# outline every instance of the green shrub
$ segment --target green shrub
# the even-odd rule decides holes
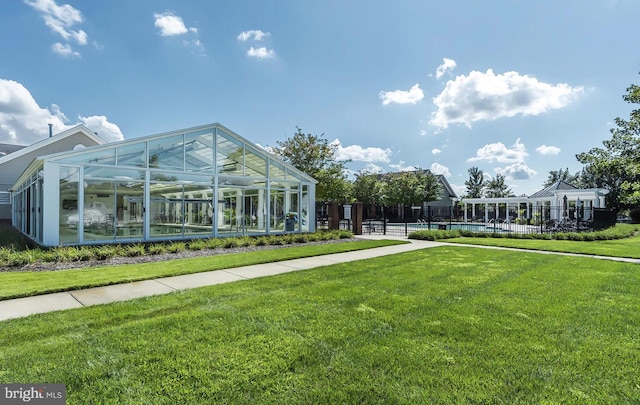
[[[238,239],[233,237],[226,237],[228,238],[224,238],[222,243],[221,247],[226,248],[224,249],[234,248],[238,246]]]
[[[146,254],[146,250],[144,245],[140,244],[130,244],[132,245],[127,245],[125,248],[125,255],[129,257],[132,257],[143,256]]]
[[[201,239],[197,239],[189,241],[188,246],[187,246],[189,250],[195,251],[202,250],[206,248],[207,248],[207,243],[205,240]]]
[[[103,246],[99,246],[94,248],[94,255],[95,259],[100,260],[106,260],[108,259],[116,256],[118,252],[118,248],[116,246],[104,245]]]
[[[255,238],[255,245],[258,246],[263,246],[268,245],[269,239],[268,241],[268,237],[262,236]]]
[[[171,253],[178,253],[184,251],[186,248],[186,244],[183,242],[172,242],[167,248],[167,250]]]
[[[207,248],[209,249],[213,249],[220,248],[222,245],[223,240],[220,238],[209,238],[211,239],[207,239],[206,244],[207,242]]]
[[[164,244],[160,243],[156,243],[149,246],[148,247],[148,253],[151,255],[157,255],[167,253],[167,246]]]

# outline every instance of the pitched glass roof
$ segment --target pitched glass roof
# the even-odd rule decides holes
[[[279,159],[218,124],[211,125],[123,141],[111,144],[94,146],[78,151],[72,151],[49,155],[42,158],[58,162],[102,166],[130,167],[217,174],[233,176],[266,177],[268,171],[270,178],[315,182],[312,178],[279,160]]]

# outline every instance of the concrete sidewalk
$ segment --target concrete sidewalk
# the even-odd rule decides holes
[[[175,291],[273,275],[308,269],[328,265],[395,254],[399,253],[443,245],[436,242],[410,240],[411,243],[370,249],[263,264],[177,276],[78,290],[0,301],[0,321],[9,319],[25,317],[29,315],[129,300],[144,297],[170,293]],[[388,237],[372,237],[369,239],[392,239]]]

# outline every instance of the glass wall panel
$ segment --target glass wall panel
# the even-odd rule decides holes
[[[244,211],[247,225],[245,230],[249,233],[262,234],[266,232],[266,228],[268,217],[266,210],[266,189],[246,189],[244,192],[243,203],[244,201]]]
[[[214,134],[211,130],[185,134],[185,167],[186,171],[196,171],[213,173],[214,155]]]
[[[285,171],[283,166],[278,163],[274,162],[271,162],[269,170],[269,175],[270,179],[285,179]]]
[[[284,231],[285,217],[285,190],[273,190],[272,188],[270,198],[270,211],[271,231]]]
[[[150,188],[150,237],[171,237],[183,234],[183,185],[172,183],[151,183]]]
[[[62,166],[60,168],[59,195],[59,202],[60,206],[59,215],[59,240],[60,244],[70,244],[79,242],[78,231],[80,218],[78,212],[78,194],[79,168]]]
[[[184,139],[182,134],[149,141],[149,168],[160,168],[170,170],[184,170]]]
[[[146,146],[146,142],[140,142],[138,143],[130,144],[117,147],[117,165],[121,166],[146,167],[147,159]]]
[[[218,193],[218,234],[233,233],[240,233],[243,231],[244,221],[242,217],[242,189],[238,188],[232,188],[220,187]]]
[[[114,240],[115,220],[114,211],[115,203],[115,182],[108,180],[91,180],[85,179],[84,184],[83,220],[84,222],[84,241]]]
[[[116,200],[116,240],[135,238],[143,238],[143,231],[144,211],[143,206],[144,186],[144,182],[138,181],[122,182],[118,180],[115,184]]]
[[[213,231],[213,207],[212,202],[213,188],[209,185],[184,185],[184,202],[185,206],[184,219],[184,231],[186,235],[211,235]]]
[[[228,138],[219,133],[217,136],[217,153],[216,157],[217,173],[231,175],[236,175],[240,176],[244,175],[244,148],[241,143],[233,139]]]
[[[255,177],[266,177],[266,158],[257,154],[249,148],[245,148],[245,175]]]
[[[309,185],[302,185],[301,218],[301,231],[305,232],[309,232],[309,228],[308,213],[310,212],[309,189]]]

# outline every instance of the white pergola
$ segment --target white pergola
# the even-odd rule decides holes
[[[566,198],[567,207],[573,202],[575,207],[583,207],[581,220],[590,220],[593,208],[605,208],[605,197],[610,190],[598,188],[584,189],[570,188],[572,189],[558,188],[554,189],[550,186],[528,197],[480,198],[462,198],[461,201],[464,205],[464,222],[468,222],[468,206],[471,205],[471,220],[477,220],[476,205],[484,206],[483,222],[489,222],[489,207],[495,206],[496,220],[498,220],[499,204],[506,204],[506,214],[504,219],[506,223],[511,223],[510,208],[516,208],[517,218],[521,218],[524,210],[527,218],[531,217],[532,210],[536,212],[541,212],[541,221],[562,219],[562,209],[549,210],[549,217],[545,219],[545,211],[542,207],[564,207]]]

